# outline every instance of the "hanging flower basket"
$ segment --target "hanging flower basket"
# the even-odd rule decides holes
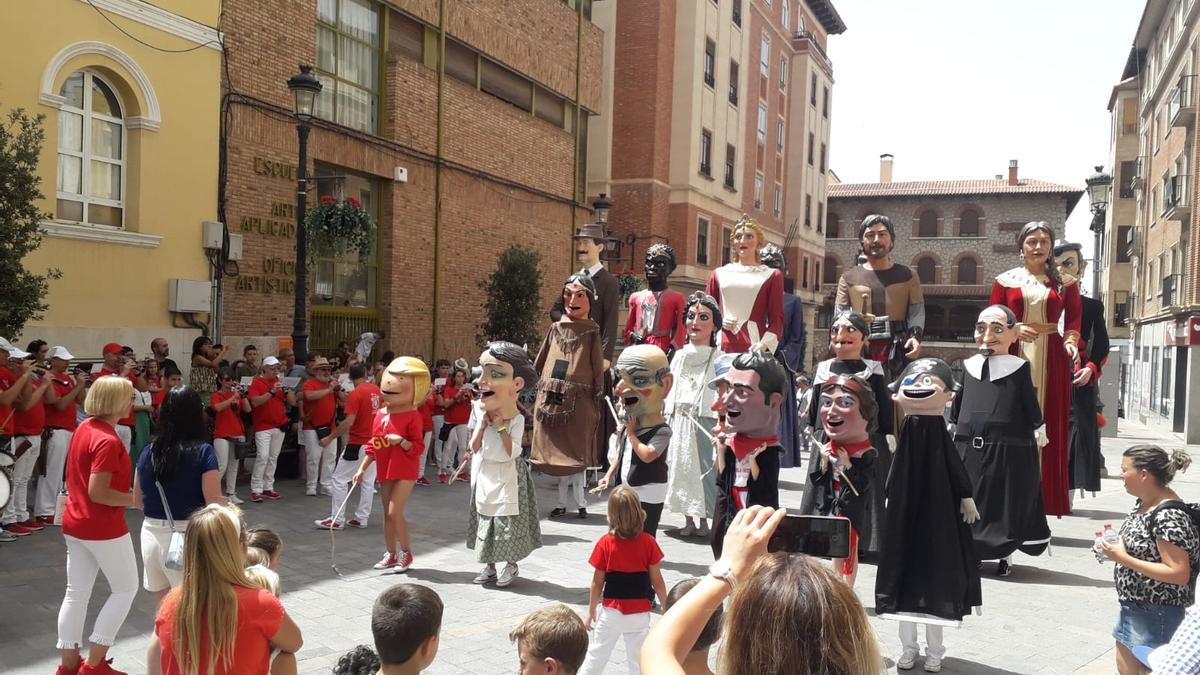
[[[621,294],[623,300],[627,300],[629,296],[641,289],[642,285],[642,278],[630,272],[621,272],[616,275]]]
[[[307,243],[307,254],[310,260],[317,258],[335,258],[356,252],[360,261],[364,262],[369,258],[375,241],[376,227],[369,214],[362,206],[360,201],[353,197],[341,201],[327,195],[321,198],[321,203],[306,215],[305,228]]]

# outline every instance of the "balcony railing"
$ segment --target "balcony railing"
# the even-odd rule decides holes
[[[310,350],[316,352],[333,352],[340,341],[346,340],[354,344],[357,337],[366,332],[378,332],[380,323],[378,310],[316,306],[311,308]]]
[[[1190,216],[1190,175],[1181,174],[1172,177],[1164,181],[1163,188],[1163,215],[1168,219],[1184,220]]]
[[[1195,119],[1194,83],[1196,75],[1185,75],[1180,78],[1178,83],[1172,92],[1168,104],[1168,117],[1173,127],[1190,127]]]
[[[1144,156],[1139,156],[1134,161],[1134,167],[1130,182],[1132,189],[1139,190],[1144,187],[1144,178],[1146,174],[1146,164]]]
[[[1114,326],[1125,326],[1129,319],[1129,301],[1121,302],[1114,305],[1114,310],[1113,320]]]

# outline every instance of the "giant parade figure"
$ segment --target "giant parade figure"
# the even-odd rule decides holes
[[[675,251],[667,244],[655,243],[646,250],[644,271],[648,288],[633,293],[629,299],[629,308],[624,331],[625,345],[651,344],[660,348],[670,359],[675,350],[683,346],[685,340],[684,317],[685,298],[683,294],[667,287],[669,276],[676,268]]]
[[[714,270],[707,283],[706,293],[719,301],[722,317],[721,348],[724,353],[741,353],[752,350],[763,350],[773,353],[780,343],[783,331],[783,272],[763,265],[758,250],[766,243],[764,230],[754,221],[744,216],[734,225],[730,241],[732,261]]]
[[[782,337],[776,356],[785,367],[789,382],[794,382],[795,374],[801,367],[802,355],[806,336],[802,303],[799,297],[786,291],[783,295],[784,317]],[[797,414],[780,415],[779,441],[784,450],[780,466],[787,468],[800,465],[801,459],[800,425]],[[768,243],[760,249],[760,258],[764,264],[773,269],[779,270],[785,277],[785,292],[792,281],[786,277],[787,272],[786,257],[783,249],[773,243]],[[788,387],[783,409],[794,412],[798,410],[796,387]]]

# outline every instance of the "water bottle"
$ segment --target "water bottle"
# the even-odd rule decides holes
[[[1096,558],[1097,562],[1101,564],[1108,558],[1101,547],[1104,534],[1102,531],[1096,531],[1094,542],[1092,549],[1093,553]]]
[[[1114,529],[1110,523],[1104,524],[1103,538],[1105,542],[1111,545],[1117,544],[1120,540],[1120,536],[1118,531]]]

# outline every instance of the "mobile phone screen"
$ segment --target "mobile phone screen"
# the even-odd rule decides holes
[[[783,551],[793,553],[801,553],[815,557],[832,558],[843,558],[849,556],[850,542],[850,522],[848,518],[840,517],[788,515],[780,524],[768,543],[768,552]]]

